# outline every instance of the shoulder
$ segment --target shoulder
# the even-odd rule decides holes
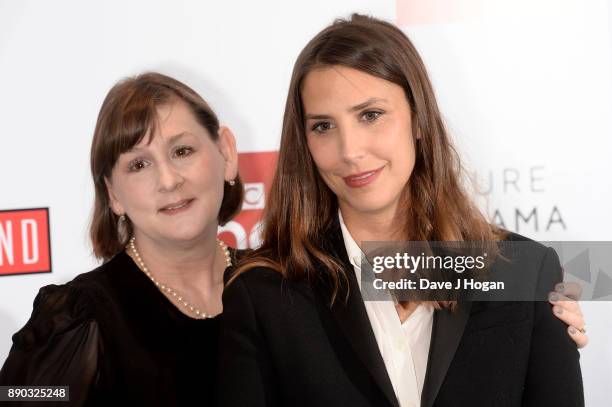
[[[243,271],[237,272],[237,269],[233,268],[227,270],[225,276],[226,290],[235,285],[244,287],[245,289],[258,291],[278,287],[286,281],[282,274],[272,268],[263,266],[257,266]]]
[[[288,306],[293,306],[304,301],[310,302],[312,299],[312,293],[310,285],[305,281],[293,281],[286,278],[279,272],[269,267],[258,266],[235,275],[230,275],[227,281],[223,296],[224,305],[232,302],[249,303],[261,310],[268,310],[274,313],[280,312]]]
[[[54,284],[48,285],[41,288],[34,301],[33,308],[33,314],[41,313],[54,314],[62,313],[74,317],[86,317],[91,311],[91,307],[95,301],[94,298],[105,292],[104,286],[108,276],[108,262],[93,270],[76,276],[72,281],[60,285]]]
[[[536,241],[516,233],[508,232],[505,240],[499,242],[499,255],[495,263],[495,270],[501,281],[506,281],[514,288],[506,294],[524,300],[547,301],[549,292],[554,290],[555,285],[563,281],[563,274],[559,257],[554,249]]]
[[[245,270],[240,267],[242,261],[251,254],[254,252],[250,249],[243,250],[239,249],[230,249],[230,253],[232,258],[232,262],[233,266],[226,269],[224,273],[224,281],[226,287],[231,285],[235,282],[249,286],[255,286],[262,284],[281,281],[284,277],[280,273],[270,267],[264,266],[257,266],[251,267]]]
[[[13,335],[13,344],[20,349],[28,349],[46,344],[49,340],[66,335],[73,336],[74,332],[83,332],[91,322],[95,322],[89,293],[81,287],[71,282],[63,285],[49,285],[41,288],[34,300],[32,313],[25,326]]]
[[[128,255],[123,251],[118,253],[110,259],[92,270],[78,275],[73,280],[66,284],[68,286],[78,287],[82,289],[95,289],[108,284],[110,279],[114,278],[114,274],[123,273],[124,270],[136,267],[136,266]]]
[[[531,239],[523,235],[510,231],[504,229],[504,230],[501,231],[504,233],[504,241],[533,241],[533,239]]]
[[[78,275],[71,281],[61,285],[54,284],[48,285],[41,288],[34,300],[32,313],[30,318],[24,327],[14,335],[14,342],[31,343],[52,334],[58,334],[74,329],[80,324],[88,324],[95,321],[100,313],[99,311],[108,301],[113,270],[120,268],[125,261],[120,254],[91,271]]]
[[[232,261],[233,264],[237,264],[249,254],[253,252],[253,250],[251,249],[239,249],[231,248],[230,246],[229,250]]]
[[[543,244],[525,236],[514,232],[504,231],[505,235],[504,240],[500,241],[499,244],[500,250],[502,255],[517,258],[519,257],[528,259],[534,261],[538,259],[542,260],[548,256],[556,257],[556,253],[553,248],[548,247]]]
[[[247,326],[254,327],[258,324],[254,321],[262,321],[261,315],[268,315],[271,311],[272,315],[282,308],[275,294],[279,289],[282,279],[281,274],[270,268],[264,267],[257,267],[237,273],[233,268],[227,269],[225,277],[225,287],[222,294],[223,311],[221,315],[224,327],[233,326]],[[264,316],[263,320],[270,320]]]
[[[506,230],[502,230],[504,237],[503,242],[529,243],[534,245],[534,247],[540,247],[545,249],[545,246],[532,239],[528,237],[515,232],[510,231]]]

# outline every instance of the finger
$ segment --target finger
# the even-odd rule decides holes
[[[583,317],[579,314],[567,310],[556,304],[553,308],[553,313],[561,320],[570,326],[579,327],[584,327],[585,325]]]
[[[582,285],[577,283],[571,282],[560,283],[555,285],[555,291],[560,293],[568,297],[577,301],[581,298],[582,292]]]
[[[583,348],[587,346],[589,341],[589,340],[588,336],[580,331],[575,327],[573,326],[569,326],[568,328],[568,332],[570,336],[575,342],[578,348]]]
[[[549,302],[554,305],[560,305],[563,309],[582,315],[580,307],[577,301],[574,300],[556,292],[549,293]]]

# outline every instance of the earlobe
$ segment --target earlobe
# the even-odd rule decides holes
[[[419,127],[417,126],[415,133],[416,135],[415,139],[418,140],[422,138],[421,135],[421,131]]]
[[[125,214],[125,211],[123,207],[120,203],[116,196],[114,189],[111,182],[104,176],[104,180],[109,198],[111,208],[116,215],[120,216]]]
[[[218,143],[219,149],[225,161],[225,168],[224,179],[227,181],[234,180],[238,174],[238,156],[235,138],[231,130],[225,126],[221,126],[219,129],[219,134]]]

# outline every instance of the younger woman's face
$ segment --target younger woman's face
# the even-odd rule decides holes
[[[313,70],[305,77],[301,91],[307,141],[310,152],[323,180],[336,195],[343,215],[381,215],[394,216],[396,211],[402,190],[410,178],[415,162],[415,148],[411,124],[411,111],[402,87],[358,70],[341,66],[333,66]]]
[[[207,130],[198,122],[187,104],[180,99],[157,107],[158,127],[152,139],[148,135],[129,151],[120,155],[107,182],[107,186],[113,210],[118,214],[126,214],[134,226],[134,232],[138,240],[146,239],[161,244],[176,244],[196,241],[210,234],[216,235],[217,219],[223,197],[224,182],[237,176],[237,157],[234,138],[228,128],[221,128],[218,141],[213,141]]]

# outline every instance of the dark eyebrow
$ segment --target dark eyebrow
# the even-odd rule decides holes
[[[366,101],[352,107],[347,111],[352,112],[353,112],[361,110],[369,106],[378,102],[383,102],[381,103],[387,102],[387,100],[382,98],[371,98]]]
[[[185,135],[189,133],[186,131],[184,131],[182,132],[172,136],[168,139],[168,143],[173,143],[177,140],[184,136]]]
[[[318,120],[329,119],[332,117],[328,115],[317,115],[307,114],[305,118],[307,119],[305,120]]]
[[[175,141],[188,134],[189,134],[186,130],[182,132],[174,135],[170,137],[169,136],[168,143],[171,144],[175,142]],[[143,147],[139,147],[135,146],[125,152],[128,153],[136,153],[145,149],[141,148]],[[153,140],[149,140],[149,143],[146,144],[148,145]]]
[[[371,98],[363,102],[348,109],[348,112],[353,112],[361,110],[369,106],[378,102],[384,103],[389,101],[382,98]],[[307,114],[305,117],[306,120],[320,120],[329,119],[332,117],[328,115],[316,114]]]

